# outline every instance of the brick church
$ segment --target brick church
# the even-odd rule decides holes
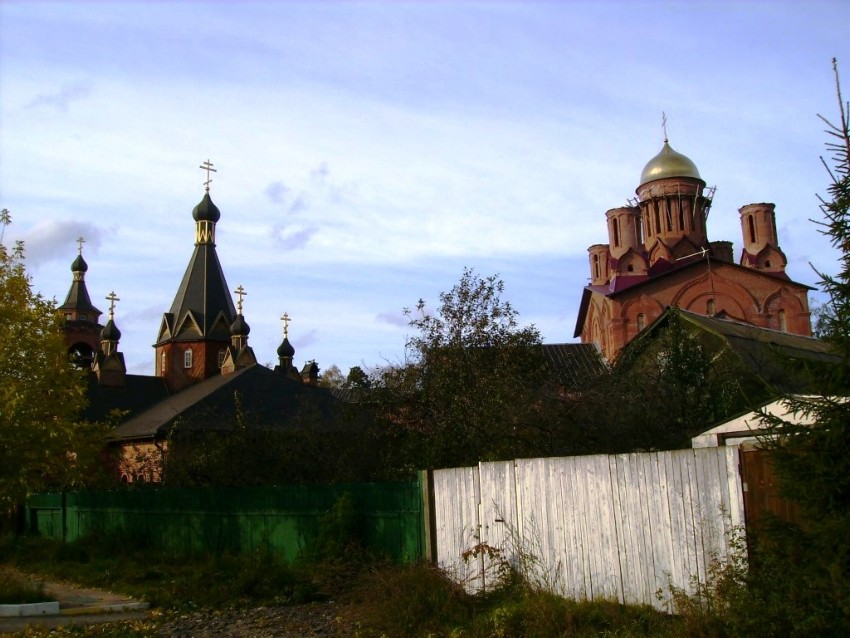
[[[647,163],[641,174],[635,198],[630,205],[606,211],[608,243],[589,246],[590,282],[583,292],[574,335],[584,343],[596,344],[607,359],[612,360],[623,347],[672,306],[702,315],[730,319],[760,327],[806,336],[811,336],[808,286],[792,281],[785,272],[787,260],[779,245],[776,228],[774,204],[757,202],[739,208],[743,247],[736,264],[731,241],[709,241],[706,224],[714,190],[708,189],[695,164],[688,157],[673,150],[665,138],[661,151]]]
[[[155,341],[154,376],[128,373],[119,345],[121,334],[115,322],[116,293],[110,293],[108,322],[100,324],[101,311],[93,305],[84,278],[89,267],[82,255],[82,238],[79,251],[71,266],[73,279],[64,303],[58,308],[65,318],[64,329],[69,354],[82,368],[90,368],[87,409],[82,417],[91,420],[111,420],[117,424],[111,441],[122,450],[119,475],[125,482],[159,480],[155,463],[149,463],[141,470],[133,459],[143,454],[165,454],[164,442],[178,419],[184,428],[224,431],[244,412],[262,427],[286,428],[298,421],[300,412],[306,410],[323,422],[330,419],[334,399],[325,388],[318,387],[318,364],[309,360],[300,372],[293,365],[295,350],[288,338],[288,315],[284,314],[284,338],[277,350],[278,364],[273,370],[258,364],[248,340],[250,328],[243,314],[244,289],[240,286],[233,291],[237,298],[235,305],[216,251],[216,224],[222,215],[210,197],[208,176],[205,195],[192,212],[195,227],[193,252],[170,308],[163,315]],[[200,167],[213,170],[209,164]]]

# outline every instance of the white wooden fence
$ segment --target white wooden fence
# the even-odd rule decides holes
[[[721,447],[655,453],[531,459],[480,464],[476,467],[435,471],[433,476],[434,538],[437,562],[473,591],[492,587],[496,563],[486,548],[497,548],[501,558],[522,569],[536,584],[561,595],[578,600],[608,599],[628,603],[645,603],[670,611],[670,585],[691,592],[695,581],[704,582],[711,561],[728,557],[732,534],[743,534],[744,510],[737,447]],[[476,547],[483,552],[470,556]]]

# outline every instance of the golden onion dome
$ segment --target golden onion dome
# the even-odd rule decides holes
[[[672,149],[665,139],[663,149],[645,165],[641,174],[640,186],[655,180],[674,177],[684,177],[701,179],[698,169],[692,160]]]

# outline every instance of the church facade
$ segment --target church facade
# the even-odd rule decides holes
[[[606,214],[608,243],[589,246],[590,283],[583,291],[574,334],[584,343],[596,343],[607,359],[613,360],[622,348],[672,306],[702,315],[732,319],[758,327],[807,336],[811,335],[808,286],[792,281],[785,271],[787,260],[779,245],[776,227],[774,203],[747,204],[739,209],[743,248],[736,262],[730,241],[708,241],[707,218],[712,203],[713,189],[708,189],[695,164],[687,157],[673,150],[665,138],[662,149],[643,169],[634,199],[629,206],[611,209]]]

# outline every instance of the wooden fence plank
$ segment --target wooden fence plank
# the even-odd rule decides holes
[[[713,554],[724,557],[733,521],[743,519],[743,505],[736,454],[722,448],[638,454],[519,460],[505,463],[482,463],[479,467],[435,471],[435,510],[444,520],[437,522],[440,562],[448,564],[478,540],[505,549],[506,558],[523,563],[532,582],[575,599],[610,599],[633,603],[644,603],[670,610],[670,584],[690,592],[693,577],[704,580]],[[481,577],[471,572],[486,566],[480,562],[457,571],[460,578],[481,588]],[[659,600],[655,593],[665,592]]]

